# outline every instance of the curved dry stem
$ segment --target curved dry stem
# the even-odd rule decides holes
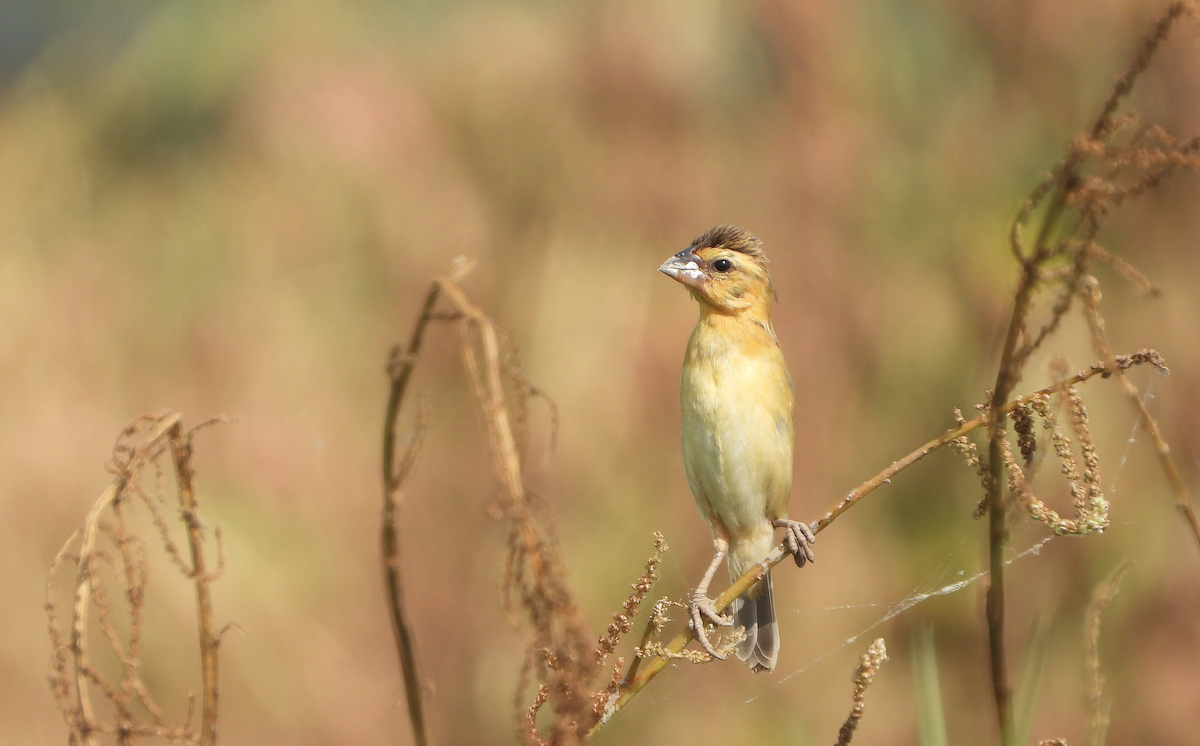
[[[200,740],[201,746],[215,746],[217,730],[217,711],[219,695],[218,650],[220,639],[214,624],[210,585],[211,577],[206,568],[206,561],[203,551],[203,526],[198,513],[198,503],[194,487],[192,432],[183,433],[180,423],[176,422],[168,433],[170,449],[175,466],[182,516],[186,526],[192,562],[191,573],[196,590],[202,681],[201,721]]]
[[[1163,436],[1157,421],[1150,413],[1138,389],[1117,364],[1107,337],[1105,323],[1100,311],[1101,293],[1097,282],[1090,276],[1084,286],[1085,309],[1095,351],[1110,366],[1130,404],[1136,412],[1140,426],[1150,439],[1155,449],[1156,455],[1176,501],[1176,506],[1200,548],[1200,521],[1194,508],[1186,485],[1171,455],[1170,447]]]
[[[217,644],[209,586],[216,574],[207,573],[202,543],[204,529],[197,512],[191,440],[194,430],[184,433],[179,413],[141,416],[123,430],[115,445],[109,469],[115,475],[112,483],[92,506],[80,528],[67,540],[51,567],[45,607],[49,618],[49,632],[54,649],[50,674],[51,689],[66,720],[72,743],[95,744],[97,734],[115,734],[123,744],[139,735],[163,737],[173,742],[215,744],[218,694]],[[139,496],[163,538],[164,550],[196,589],[201,661],[201,731],[193,730],[190,717],[181,727],[167,724],[165,714],[141,679],[142,628],[146,598],[148,553],[145,541],[130,530],[125,518],[130,508],[139,504]],[[180,561],[159,508],[169,490],[160,460],[170,453],[176,492],[191,554],[191,566]],[[65,640],[58,622],[55,598],[56,578],[68,558],[77,564],[69,642]],[[120,680],[112,679],[92,660],[88,634],[94,626],[114,656],[121,670]],[[149,498],[142,489],[143,474],[149,467],[157,475],[161,501]],[[112,708],[114,723],[98,719],[91,696],[98,691]],[[119,627],[116,607],[123,602],[129,618],[123,631]],[[139,702],[149,715],[149,722],[139,722],[136,706]],[[135,442],[134,437],[146,425],[150,431]],[[120,596],[110,592],[114,584],[122,587]],[[98,547],[102,537],[114,550]]]
[[[435,280],[431,285],[407,347],[402,350],[398,345],[392,350],[387,369],[390,382],[388,399],[385,412],[382,448],[383,506],[380,537],[382,560],[389,612],[400,662],[413,738],[417,746],[425,746],[428,742],[421,697],[419,673],[417,668],[414,636],[405,611],[398,519],[398,496],[402,486],[415,465],[417,452],[425,430],[423,406],[417,425],[402,455],[397,455],[397,424],[409,382],[418,357],[426,328],[431,319],[441,288],[441,280]]]

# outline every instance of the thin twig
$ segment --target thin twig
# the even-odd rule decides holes
[[[79,554],[79,565],[74,606],[74,621],[72,629],[71,647],[74,658],[75,672],[76,705],[85,730],[83,736],[87,745],[96,744],[92,732],[97,727],[89,694],[90,686],[87,630],[91,597],[94,586],[93,577],[95,568],[94,549],[101,516],[122,494],[129,478],[127,473],[119,476],[92,507],[84,523]],[[149,451],[166,439],[180,424],[181,416],[177,414],[164,419],[142,444],[142,451]]]
[[[1118,591],[1120,582],[1133,564],[1131,560],[1126,560],[1095,591],[1086,613],[1084,634],[1085,660],[1088,682],[1088,706],[1090,717],[1086,746],[1103,746],[1109,721],[1107,709],[1103,701],[1103,690],[1104,678],[1100,671],[1099,650],[1099,640],[1101,615]]]
[[[426,328],[432,317],[441,286],[440,280],[435,280],[431,285],[407,347],[402,351],[399,346],[393,348],[387,368],[390,384],[384,424],[382,461],[383,479],[383,508],[381,526],[381,548],[388,605],[405,688],[410,723],[417,746],[427,746],[428,741],[421,696],[420,680],[416,661],[415,640],[405,610],[402,577],[397,495],[415,464],[416,453],[425,428],[422,416],[404,453],[397,464],[397,424],[407,388],[420,350]]]
[[[390,383],[388,399],[385,411],[382,452],[383,507],[381,525],[381,552],[389,612],[400,662],[413,737],[417,746],[425,746],[429,743],[423,708],[415,638],[405,610],[398,508],[401,489],[414,468],[418,451],[428,424],[428,413],[423,399],[421,403],[416,424],[402,455],[397,455],[397,424],[429,321],[443,318],[434,311],[444,283],[460,279],[472,269],[472,265],[460,257],[430,286],[407,346],[402,349],[398,344],[391,352],[387,368]]]
[[[194,472],[192,465],[192,433],[183,434],[180,423],[176,422],[169,432],[169,442],[176,471],[182,515],[186,526],[192,561],[191,572],[196,589],[199,636],[202,670],[202,697],[200,746],[215,746],[217,733],[218,679],[218,657],[219,635],[214,628],[212,603],[209,585],[211,579],[207,571],[203,551],[203,527],[198,514],[198,504],[193,482]]]
[[[83,733],[87,745],[92,746],[96,742],[90,730],[94,716],[89,694],[90,687],[87,675],[88,664],[88,642],[87,633],[91,593],[93,585],[91,580],[94,564],[92,559],[100,513],[110,505],[120,492],[120,482],[110,486],[93,507],[85,521],[79,553],[79,563],[74,608],[71,648],[74,657],[76,704],[82,723],[90,729]]]
[[[515,362],[515,356],[507,354],[496,325],[453,282],[444,282],[441,290],[460,316],[461,352],[481,410],[496,476],[502,485],[501,513],[509,523],[509,554],[504,581],[506,590],[517,597],[528,616],[533,634],[532,647],[541,653],[537,658],[527,655],[519,683],[527,682],[528,667],[544,660],[539,685],[549,684],[549,703],[556,717],[549,740],[561,746],[581,741],[596,718],[588,686],[599,666],[595,655],[588,650],[586,629],[562,569],[551,524],[534,509],[533,498],[524,483],[521,455],[523,448],[510,413],[504,385],[506,379],[517,388],[516,397],[528,396],[529,388]],[[531,727],[526,708],[517,708],[516,724],[528,743],[540,743],[543,739]]]
[[[1102,315],[1099,310],[1101,295],[1098,283],[1090,276],[1084,286],[1084,297],[1086,313],[1096,353],[1109,363],[1122,389],[1131,405],[1137,412],[1138,422],[1153,444],[1161,467],[1176,500],[1176,505],[1200,548],[1200,521],[1192,504],[1187,487],[1171,455],[1170,447],[1163,436],[1157,421],[1150,413],[1139,391],[1115,362]]]
[[[1094,141],[1103,141],[1112,133],[1114,116],[1121,103],[1130,93],[1138,77],[1143,73],[1159,47],[1166,39],[1171,29],[1180,16],[1192,6],[1191,2],[1180,1],[1172,4],[1157,22],[1152,33],[1145,38],[1142,45],[1122,76],[1117,82],[1090,131],[1090,139]]]
[[[515,699],[518,730],[527,743],[563,746],[580,741],[596,718],[591,682],[608,650],[605,640],[614,648],[626,625],[621,624],[593,650],[588,650],[586,627],[565,578],[550,517],[537,505],[537,498],[525,487],[522,458],[526,443],[526,400],[533,395],[548,400],[554,425],[558,414],[553,402],[524,378],[516,351],[500,329],[455,283],[470,266],[461,260],[431,286],[407,348],[394,348],[389,365],[391,386],[385,418],[383,447],[384,511],[382,542],[390,609],[403,668],[415,740],[422,746],[426,743],[413,638],[404,616],[397,507],[403,482],[412,470],[425,419],[422,414],[403,456],[397,456],[396,422],[427,326],[430,320],[456,321],[464,365],[480,408],[494,472],[502,488],[497,510],[508,524],[509,541],[503,581],[506,599],[515,598],[528,615],[533,637],[519,676]],[[538,735],[537,716],[544,703],[554,712],[554,726],[547,740]],[[522,705],[523,691],[533,678],[535,673],[538,692],[532,707]],[[629,603],[628,614],[634,613],[648,587]],[[453,309],[448,314],[434,311],[443,300]]]

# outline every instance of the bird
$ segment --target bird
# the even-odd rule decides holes
[[[733,581],[767,556],[775,546],[775,529],[784,528],[784,542],[799,567],[815,559],[811,546],[816,537],[810,525],[786,517],[793,476],[795,390],[770,318],[776,299],[761,241],[745,230],[726,224],[710,229],[658,267],[660,271],[685,286],[699,305],[699,317],[685,351],[680,390],[682,410],[682,447],[685,476],[700,513],[711,529],[715,555],[689,604],[689,625],[702,648],[715,658],[725,659],[707,637],[705,619],[720,627],[743,627],[745,636],[736,648],[736,656],[756,672],[773,670],[778,660],[779,640],[770,574],[731,605],[732,615],[719,614],[707,590],[723,558]]]

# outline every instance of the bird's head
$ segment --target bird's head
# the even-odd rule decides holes
[[[699,302],[718,312],[734,314],[750,309],[760,309],[768,313],[775,297],[760,241],[750,233],[731,225],[722,225],[711,229],[699,237],[686,249],[672,256],[659,267],[660,271],[686,286]]]

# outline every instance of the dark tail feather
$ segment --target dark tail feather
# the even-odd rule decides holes
[[[743,626],[747,636],[739,645],[736,652],[739,659],[746,663],[754,672],[773,670],[776,664],[779,646],[779,638],[773,601],[771,578],[769,573],[756,589],[757,593],[755,597],[742,596],[737,601],[735,626]]]

